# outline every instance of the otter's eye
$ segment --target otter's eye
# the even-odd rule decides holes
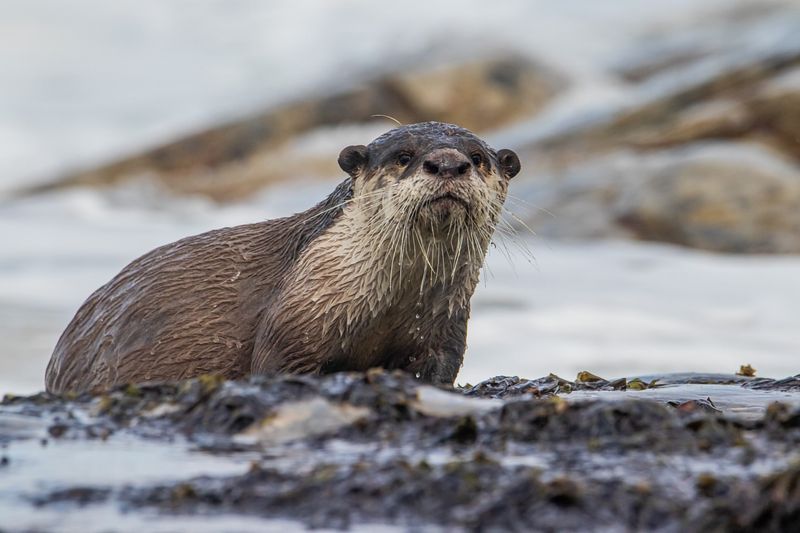
[[[471,155],[471,159],[473,164],[477,166],[481,165],[483,161],[483,158],[481,154],[476,152]]]
[[[411,154],[405,153],[401,153],[398,157],[398,162],[401,166],[405,166],[409,164],[412,158]]]

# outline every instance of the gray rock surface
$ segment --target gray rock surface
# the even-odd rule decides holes
[[[523,205],[530,225],[543,235],[565,238],[596,238],[601,237],[634,238],[666,242],[721,252],[748,253],[797,253],[800,249],[800,173],[794,163],[775,151],[758,144],[733,142],[692,144],[644,154],[622,151],[602,156],[539,179],[520,193],[541,209]]]

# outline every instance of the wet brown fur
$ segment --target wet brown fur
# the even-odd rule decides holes
[[[46,386],[51,393],[105,388],[119,383],[180,379],[212,372],[233,379],[251,374],[326,373],[341,370],[363,370],[376,366],[405,369],[426,381],[452,384],[463,360],[470,300],[509,179],[518,169],[506,172],[496,153],[465,129],[438,123],[427,123],[394,129],[353,155],[357,164],[339,159],[352,173],[327,199],[307,211],[284,218],[212,231],[157,248],[128,265],[113,279],[88,298],[60,338],[47,369]],[[463,154],[479,149],[485,158],[468,180],[434,180],[420,169],[425,153]],[[469,210],[444,202],[445,207],[431,207],[428,196],[446,192],[469,201]],[[396,163],[397,146],[409,146],[420,153],[405,169]]]

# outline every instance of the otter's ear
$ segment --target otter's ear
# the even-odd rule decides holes
[[[497,159],[500,167],[505,176],[510,179],[517,175],[521,168],[521,163],[516,153],[508,149],[502,149],[497,152]]]
[[[345,148],[341,151],[338,160],[338,164],[344,171],[352,176],[354,176],[364,169],[368,161],[368,154],[367,147],[362,145],[353,145]]]

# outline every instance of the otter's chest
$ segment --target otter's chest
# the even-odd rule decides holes
[[[388,305],[375,314],[364,317],[342,340],[343,356],[351,362],[358,361],[358,366],[364,369],[379,366],[386,368],[404,368],[409,362],[439,348],[445,336],[449,330],[448,325],[454,314],[443,294],[446,288],[433,288],[420,298],[402,300]]]

